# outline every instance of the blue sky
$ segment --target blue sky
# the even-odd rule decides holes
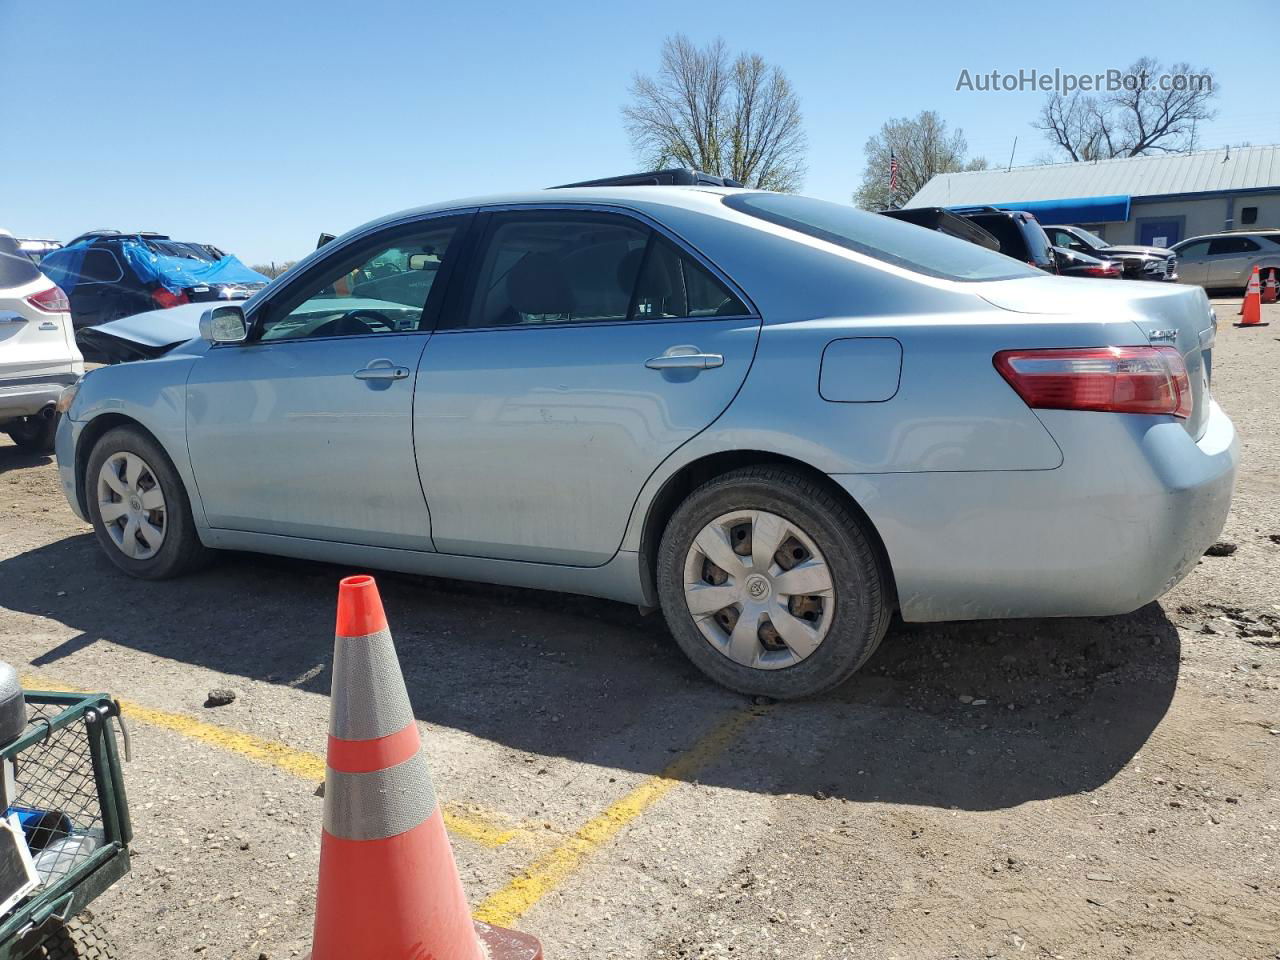
[[[67,238],[88,228],[152,229],[225,247],[251,262],[297,258],[323,229],[336,233],[393,210],[450,197],[542,186],[636,169],[619,115],[633,72],[654,70],[663,36],[681,30],[699,42],[721,35],[733,49],[753,50],[787,70],[801,98],[810,145],[805,193],[846,202],[862,175],[864,141],[888,118],[934,108],[965,131],[972,151],[1003,165],[1017,136],[1016,164],[1031,163],[1049,149],[1030,125],[1044,94],[955,92],[960,70],[1062,69],[1082,73],[1122,67],[1143,54],[1210,67],[1218,73],[1220,119],[1203,127],[1204,145],[1280,143],[1280,107],[1275,106],[1274,40],[1253,44],[1256,24],[1275,20],[1273,0],[1234,3],[1209,16],[1203,2],[1089,5],[1065,20],[1063,4],[916,3],[912,4],[738,0],[731,4],[577,2],[524,4],[309,0],[165,2],[134,0],[0,0],[0,63],[8,82],[0,101],[6,155],[0,168],[0,225],[22,235]]]

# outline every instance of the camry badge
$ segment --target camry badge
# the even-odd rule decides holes
[[[1165,340],[1172,341],[1176,341],[1178,331],[1175,329],[1158,329],[1150,331],[1149,336],[1149,341]]]

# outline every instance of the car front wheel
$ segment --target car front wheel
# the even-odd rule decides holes
[[[168,456],[152,438],[139,429],[126,426],[110,430],[97,441],[88,460],[85,478],[86,501],[96,536],[111,562],[125,572],[142,579],[161,579],[180,575],[200,565],[209,553],[197,537],[186,491]]]
[[[800,472],[782,467],[751,467],[725,474],[696,489],[678,508],[668,524],[660,544],[657,574],[659,597],[670,629],[687,656],[715,681],[743,693],[788,700],[813,695],[842,683],[871,656],[886,631],[891,611],[886,572],[859,518],[834,492]]]

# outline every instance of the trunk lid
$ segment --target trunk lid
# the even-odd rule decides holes
[[[1185,360],[1193,398],[1193,411],[1183,424],[1192,437],[1199,440],[1207,424],[1212,368],[1212,350],[1218,323],[1204,290],[1197,286],[1141,282],[1105,285],[1096,280],[1046,277],[992,282],[980,285],[979,296],[1003,310],[1040,315],[1067,315],[1130,320],[1136,328],[1132,344],[1078,344],[1084,346],[1152,345],[1176,347]]]

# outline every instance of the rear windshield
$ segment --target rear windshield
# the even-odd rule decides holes
[[[1030,253],[1022,235],[1012,217],[997,214],[988,216],[979,215],[967,217],[997,238],[1000,244],[1000,253],[1022,260],[1030,259]]]
[[[0,288],[13,288],[25,285],[39,278],[41,273],[34,263],[21,249],[16,239],[10,236],[0,236]]]
[[[958,281],[986,281],[1036,276],[1039,272],[1001,254],[938,232],[887,217],[860,211],[845,205],[794,195],[754,192],[730,194],[724,197],[724,203],[735,210],[843,247],[890,264],[932,277]]]

